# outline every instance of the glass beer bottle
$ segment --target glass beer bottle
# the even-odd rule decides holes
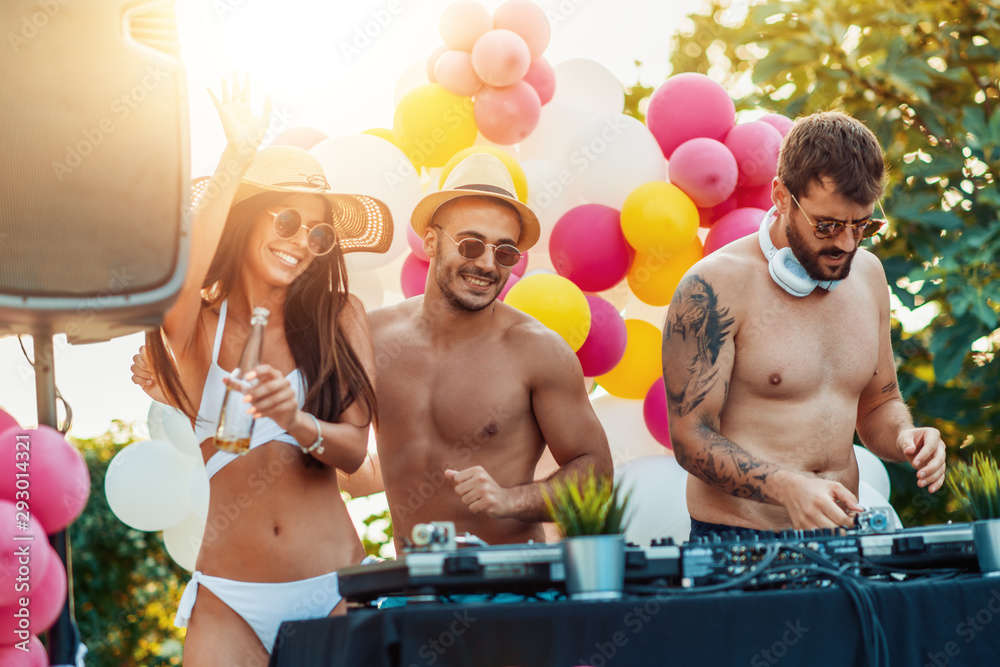
[[[245,393],[257,382],[245,380],[246,375],[260,364],[264,334],[269,312],[266,308],[258,307],[253,309],[250,333],[238,365],[230,372],[214,441],[215,446],[223,451],[242,455],[248,451],[254,422],[254,418],[248,412],[250,405],[243,400]]]

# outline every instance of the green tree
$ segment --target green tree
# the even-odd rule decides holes
[[[709,74],[735,93],[738,109],[768,109],[793,117],[822,110],[840,109],[863,121],[879,137],[891,169],[884,206],[892,225],[874,250],[882,259],[893,294],[908,309],[923,307],[936,314],[924,329],[907,334],[895,320],[892,330],[901,387],[918,424],[938,426],[949,444],[951,458],[970,456],[959,449],[998,450],[993,431],[1000,423],[1000,385],[995,355],[1000,336],[998,331],[1000,224],[997,211],[1000,204],[1000,88],[1000,10],[996,1],[874,0],[800,0],[732,7],[724,0],[711,0],[704,14],[690,16],[690,25],[679,34],[672,58],[674,72],[694,71]],[[889,466],[894,487],[893,502],[908,525],[944,520],[956,509],[943,490],[934,496],[917,489],[910,467],[898,464]]]
[[[165,551],[160,534],[142,532],[130,528],[116,518],[109,507],[104,493],[104,480],[109,462],[119,450],[137,439],[130,425],[115,421],[107,433],[92,439],[72,439],[85,458],[91,479],[91,494],[84,512],[70,527],[74,583],[75,613],[82,640],[89,649],[87,664],[98,667],[181,665],[183,631],[173,627],[173,617],[187,573],[175,564]]]

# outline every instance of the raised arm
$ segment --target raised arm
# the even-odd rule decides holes
[[[234,74],[231,86],[224,79],[219,96],[209,91],[218,112],[228,142],[216,169],[201,197],[192,203],[191,242],[187,272],[177,300],[164,317],[163,328],[167,340],[175,351],[181,350],[193,340],[201,307],[201,289],[219,242],[232,203],[242,178],[266,132],[270,116],[270,100],[265,101],[263,113],[256,117],[251,110],[249,77],[241,85]]]
[[[805,476],[754,456],[721,434],[721,418],[726,402],[735,359],[735,318],[731,310],[732,302],[722,297],[717,289],[718,281],[696,267],[679,284],[669,308],[663,336],[663,370],[667,393],[671,439],[678,463],[687,471],[704,482],[730,495],[758,502],[784,506],[796,528],[830,527],[850,524],[850,519],[838,506],[838,501],[858,510],[856,498],[840,483]]]

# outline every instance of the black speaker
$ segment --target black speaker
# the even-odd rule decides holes
[[[179,58],[179,38],[172,0],[3,0],[0,4],[0,206],[0,335],[14,333],[65,332],[72,343],[104,340],[159,324],[180,288],[187,263],[189,235],[189,141],[185,76]]]

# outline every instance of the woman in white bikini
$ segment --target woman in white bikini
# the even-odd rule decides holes
[[[176,623],[188,628],[183,661],[188,667],[266,664],[282,621],[327,616],[340,603],[335,570],[362,561],[365,552],[341,496],[336,471],[354,472],[365,460],[369,428],[375,417],[372,338],[364,308],[347,290],[343,253],[353,251],[384,252],[389,246],[393,229],[388,207],[373,198],[331,192],[318,162],[304,151],[286,146],[255,151],[268,124],[269,110],[257,117],[250,111],[248,86],[233,80],[231,94],[224,81],[220,97],[212,95],[229,142],[214,176],[195,183],[201,194],[194,204],[189,268],[177,301],[165,315],[161,331],[149,335],[146,348],[159,390],[192,418],[211,480],[208,525],[195,572],[181,600]],[[257,417],[249,452],[241,456],[218,451],[212,441],[225,389],[223,378],[236,365],[247,338],[253,308],[262,306],[270,311],[255,388],[248,406]]]

